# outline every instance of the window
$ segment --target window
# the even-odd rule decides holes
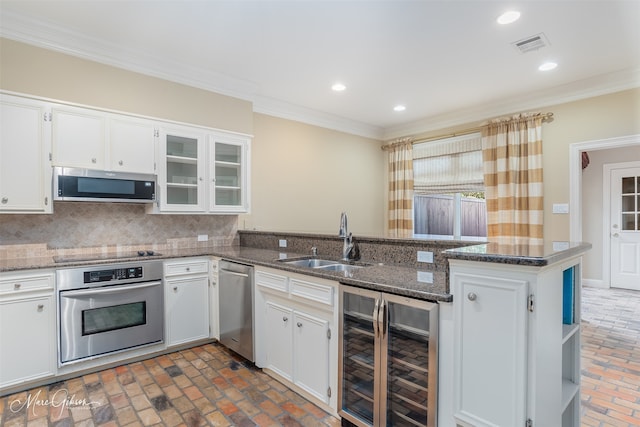
[[[479,132],[469,135],[447,138],[414,144],[413,150],[414,156],[413,164],[414,170],[414,238],[440,239],[486,240],[487,232],[482,163],[481,138]]]

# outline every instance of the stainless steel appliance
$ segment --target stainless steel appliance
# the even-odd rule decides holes
[[[151,203],[155,200],[156,180],[156,175],[93,170],[80,168],[54,167],[53,172],[54,200],[63,201],[121,202],[136,203]]]
[[[162,275],[163,269],[161,260],[100,265],[78,268],[58,269],[56,273],[59,334],[59,361],[61,365],[79,360],[151,344],[162,343],[164,338],[164,297]]]
[[[437,355],[438,305],[430,302],[341,285],[340,302],[341,311],[340,324],[341,336],[339,348],[340,354],[339,378],[340,384],[338,400],[340,405],[339,412],[344,419],[358,426],[394,427],[437,426]]]
[[[219,296],[220,306],[219,310],[220,320],[220,343],[234,351],[250,361],[254,362],[253,327],[253,294],[254,290],[253,267],[239,263],[222,260],[219,264]]]

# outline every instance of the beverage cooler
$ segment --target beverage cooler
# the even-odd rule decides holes
[[[430,302],[353,287],[341,285],[340,300],[340,365],[339,412],[343,419],[358,426],[392,427],[437,426],[437,357],[438,305]]]

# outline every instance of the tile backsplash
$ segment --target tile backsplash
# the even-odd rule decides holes
[[[61,202],[54,204],[54,213],[50,215],[34,215],[12,214],[0,215],[0,257],[11,257],[25,251],[37,256],[34,251],[64,251],[68,253],[72,250],[118,250],[125,248],[149,247],[159,249],[166,247],[185,247],[224,246],[237,244],[237,215],[161,215],[145,214],[145,205],[114,203]],[[208,242],[197,242],[197,235],[208,235]]]

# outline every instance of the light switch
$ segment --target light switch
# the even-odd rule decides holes
[[[565,203],[563,204],[553,204],[552,212],[554,213],[561,214],[565,214],[569,213],[569,205]]]

